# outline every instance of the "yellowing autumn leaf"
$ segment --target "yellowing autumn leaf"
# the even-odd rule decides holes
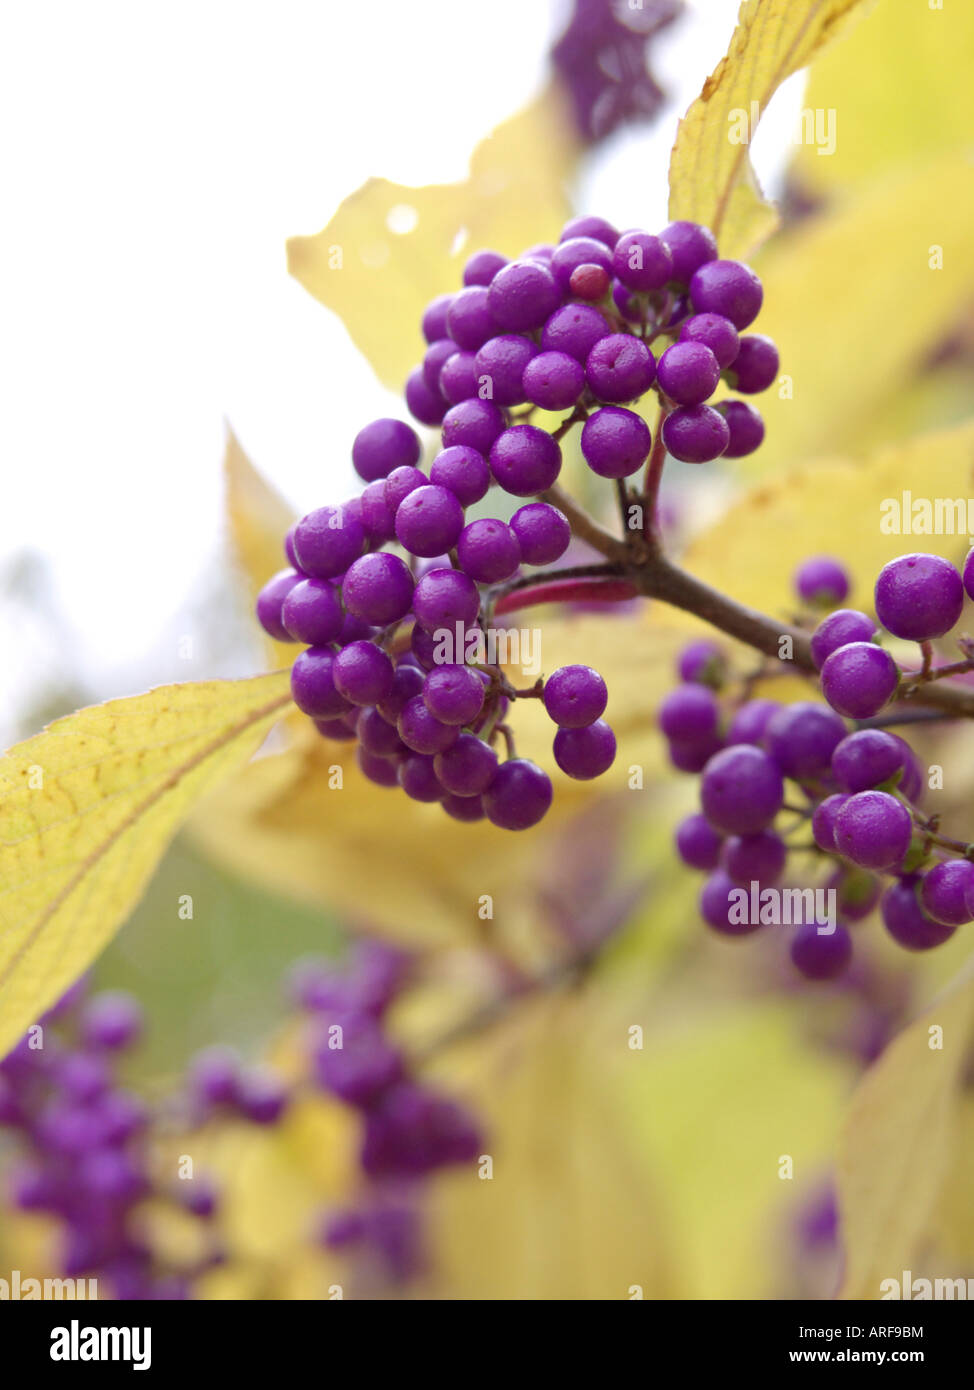
[[[546,239],[554,239],[570,212],[565,187],[579,153],[570,117],[556,89],[550,88],[531,104],[496,129],[472,154],[469,177],[461,182],[415,188],[373,178],[345,200],[320,234],[292,238],[288,243],[289,272],[316,298],[341,317],[352,338],[383,382],[398,391],[424,351],[419,319],[431,298],[458,288],[462,261],[475,250],[486,246],[511,256]]]
[[[801,558],[823,552],[839,556],[853,578],[850,605],[871,608],[874,582],[881,566],[897,555],[916,549],[936,553],[960,563],[969,548],[968,534],[886,534],[880,527],[885,514],[895,520],[896,511],[882,504],[891,502],[902,515],[904,490],[918,499],[968,498],[974,481],[974,421],[957,428],[925,436],[879,451],[861,464],[830,462],[789,470],[752,487],[708,530],[695,538],[683,559],[686,568],[739,601],[777,616],[786,616],[795,606],[790,579]]]
[[[251,605],[268,579],[287,564],[283,548],[285,534],[295,518],[292,510],[276,490],[249,460],[233,433],[228,430],[224,462],[224,472],[226,491],[226,518],[232,550],[246,584]],[[290,665],[299,649],[293,644],[281,643],[267,637],[264,642],[269,664],[275,669]]]
[[[65,717],[0,757],[0,1056],[29,1026],[95,958],[136,903],[169,840],[201,792],[251,753],[289,701],[287,676],[281,673],[249,680],[194,683],[163,687],[141,696],[112,701]]]
[[[700,222],[713,228],[723,256],[736,257],[746,254],[774,229],[778,217],[759,189],[747,148],[758,120],[782,81],[808,64],[812,58],[872,7],[876,0],[745,0],[727,53],[705,83],[701,94],[680,123],[670,163],[670,217]]]
[[[862,1080],[848,1111],[839,1145],[838,1173],[845,1265],[842,1298],[878,1299],[883,1279],[902,1279],[902,1271],[913,1268],[918,1250],[929,1236],[939,1194],[954,1159],[955,1125],[974,1026],[974,985],[970,969],[947,992],[895,1039]]]
[[[315,902],[413,941],[454,941],[484,926],[478,915],[481,894],[493,895],[496,929],[503,935],[522,936],[535,908],[525,890],[546,847],[568,814],[609,794],[631,797],[634,815],[651,804],[653,779],[664,758],[654,713],[672,678],[673,661],[682,633],[640,617],[579,616],[547,619],[541,629],[543,671],[576,662],[592,664],[604,674],[610,691],[607,715],[617,734],[620,749],[614,767],[596,783],[574,782],[558,772],[550,749],[555,729],[538,700],[519,701],[514,728],[519,756],[533,757],[553,775],[556,796],[551,813],[537,829],[523,833],[504,832],[483,821],[470,825],[452,821],[439,807],[407,802],[396,789],[383,789],[366,780],[357,767],[353,744],[327,742],[308,729],[283,755],[256,761],[211,796],[195,816],[192,828],[210,856],[274,889]],[[643,768],[643,789],[629,790],[630,766]]]
[[[953,152],[880,181],[827,217],[810,219],[771,243],[754,263],[764,282],[764,306],[756,326],[779,344],[783,380],[755,401],[768,426],[765,443],[742,464],[743,470],[761,474],[820,455],[849,452],[863,433],[884,431],[887,443],[896,437],[895,400],[917,374],[926,356],[945,338],[974,293],[974,172],[966,155]]]
[[[437,1296],[466,1299],[570,1299],[603,1300],[656,1299],[677,1296],[672,1280],[676,1235],[654,1176],[632,1140],[633,1117],[618,1083],[619,1069],[640,1064],[622,1024],[607,1034],[599,984],[594,980],[583,994],[556,995],[527,1006],[486,1039],[478,1039],[459,1060],[448,1056],[440,1069],[445,1078],[462,1077],[462,1096],[484,1120],[484,1152],[493,1163],[489,1178],[473,1167],[445,1175],[433,1188],[431,1222]]]
[[[804,142],[796,151],[793,168],[805,188],[826,194],[849,191],[901,164],[916,167],[928,158],[968,146],[974,131],[974,85],[970,80],[970,56],[974,49],[974,6],[962,3],[931,4],[916,0],[885,0],[846,41],[832,48],[813,63],[803,105],[807,110],[835,113],[835,149]]]

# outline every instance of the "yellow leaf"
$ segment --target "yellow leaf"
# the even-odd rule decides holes
[[[974,292],[974,172],[965,154],[952,152],[870,186],[862,196],[841,206],[831,216],[809,219],[769,245],[755,263],[764,283],[764,305],[757,327],[778,343],[782,374],[789,381],[766,392],[756,402],[768,426],[764,445],[741,464],[745,470],[763,473],[824,454],[847,453],[867,427],[884,429],[886,442],[896,437],[895,400],[912,384],[926,355],[941,342]],[[942,268],[936,268],[939,247],[942,251]]]
[[[916,165],[949,149],[967,147],[974,131],[974,86],[969,79],[970,56],[974,49],[974,6],[949,2],[939,8],[914,0],[885,0],[845,42],[831,49],[813,64],[804,101],[805,109],[836,113],[835,149],[826,154],[812,142],[800,145],[793,166],[804,188],[824,193],[850,190],[900,164]]]
[[[268,579],[287,565],[283,546],[285,534],[295,518],[292,510],[280,495],[250,461],[232,432],[228,430],[224,464],[226,491],[226,514],[232,548],[247,585],[247,591],[252,604]],[[299,649],[294,644],[280,643],[266,636],[265,643],[270,665],[275,669],[290,665]]]
[[[0,1055],[7,1050],[36,1018],[92,962],[137,901],[169,840],[202,790],[249,755],[290,700],[286,673],[245,680],[176,685],[86,709],[55,722],[44,732],[13,748],[0,761]]]
[[[919,1246],[928,1238],[938,1196],[952,1163],[955,1126],[968,1050],[974,1031],[974,981],[969,968],[948,992],[898,1036],[866,1074],[852,1100],[839,1144],[838,1177],[846,1266],[840,1297],[878,1299],[883,1279],[901,1279],[903,1270],[911,1269]],[[942,1029],[942,1047],[934,1046],[936,1028]]]
[[[682,634],[642,618],[583,615],[544,622],[542,667],[546,672],[575,661],[593,665],[604,674],[610,693],[607,715],[617,734],[619,750],[614,767],[596,783],[575,782],[558,773],[550,750],[554,728],[538,700],[519,701],[512,723],[520,756],[532,757],[552,774],[556,792],[553,809],[537,829],[522,833],[503,832],[484,821],[469,825],[452,821],[439,807],[406,802],[398,790],[379,788],[361,776],[352,744],[327,742],[308,729],[285,754],[256,761],[213,794],[194,819],[194,830],[204,849],[216,859],[274,889],[328,905],[343,914],[412,940],[452,941],[485,928],[478,914],[482,894],[494,896],[495,931],[520,939],[535,907],[523,889],[565,817],[608,794],[630,797],[634,814],[649,806],[653,773],[662,766],[663,754],[654,711],[672,679],[673,656]],[[644,768],[644,790],[628,791],[629,766],[636,762]]]
[[[570,119],[557,90],[551,88],[492,133],[474,152],[466,181],[415,188],[373,178],[344,201],[328,225],[317,235],[292,238],[288,243],[288,267],[305,289],[340,316],[352,338],[384,383],[399,391],[424,350],[420,327],[421,313],[432,298],[459,288],[459,272],[464,259],[478,248],[489,247],[510,256],[556,235],[570,212],[564,187],[579,154]]]
[[[608,1033],[603,1026],[605,1007],[595,983],[584,994],[551,997],[525,1007],[487,1040],[470,1045],[462,1062],[452,1057],[442,1070],[464,1076],[463,1097],[483,1123],[485,1152],[493,1159],[492,1178],[482,1180],[475,1166],[443,1176],[430,1194],[437,1296],[455,1299],[629,1300],[672,1297],[673,1230],[651,1174],[631,1141],[632,1117],[618,1083],[619,1071],[633,1064],[624,1027]]]
[[[670,163],[670,217],[692,220],[711,227],[717,237],[723,257],[743,256],[774,229],[778,217],[760,192],[748,152],[755,125],[783,80],[809,63],[812,58],[870,8],[876,0],[745,0],[727,53],[704,84],[703,91],[680,124]]]
[[[884,534],[880,528],[883,501],[896,502],[901,514],[904,490],[917,499],[966,498],[974,480],[974,421],[962,426],[880,450],[861,465],[833,462],[793,470],[752,487],[716,524],[694,540],[683,560],[687,568],[739,601],[776,616],[787,617],[796,605],[790,581],[797,565],[806,556],[823,553],[839,556],[853,578],[849,605],[871,610],[873,587],[880,567],[895,556],[914,550],[936,553],[960,564],[969,547],[966,530],[958,534]]]

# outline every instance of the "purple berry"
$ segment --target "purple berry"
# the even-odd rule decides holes
[[[772,886],[779,878],[784,868],[787,856],[787,848],[784,841],[772,832],[765,830],[752,835],[730,837],[724,843],[721,858],[721,867],[736,884],[748,885],[753,881]]]
[[[491,784],[483,794],[483,806],[487,817],[495,826],[510,830],[523,830],[534,826],[545,816],[552,802],[553,790],[550,778],[537,764],[525,759],[510,759],[499,766]]]
[[[903,770],[903,751],[897,739],[881,730],[865,729],[848,735],[835,747],[831,764],[833,775],[844,791],[854,793],[877,787]]]
[[[474,253],[466,262],[463,273],[463,282],[465,286],[476,285],[485,286],[489,285],[498,272],[508,263],[508,258],[493,250],[485,249]]]
[[[446,488],[430,484],[411,491],[398,508],[395,518],[396,536],[400,543],[414,555],[430,558],[444,554],[454,548],[463,526],[463,510],[454,493]]]
[[[200,1103],[206,1105],[235,1103],[238,1094],[240,1081],[240,1059],[232,1049],[216,1045],[196,1054],[189,1064],[188,1082],[191,1095]]]
[[[752,453],[762,444],[765,434],[764,422],[760,413],[747,402],[736,400],[722,401],[715,409],[725,420],[728,430],[728,442],[722,456],[729,458],[744,457]]]
[[[440,403],[443,393],[440,384],[440,373],[447,360],[458,352],[457,344],[451,338],[443,338],[431,344],[424,355],[422,363],[422,371],[425,384],[436,400]],[[416,459],[410,461],[415,463],[418,459],[418,454]]]
[[[754,834],[768,827],[780,810],[784,796],[783,780],[778,766],[764,751],[750,745],[740,744],[723,750],[712,757],[704,770],[701,785],[701,801],[703,813],[715,828],[727,834]]]
[[[717,244],[712,232],[704,226],[688,221],[677,221],[668,225],[660,234],[660,239],[670,252],[673,268],[673,278],[683,284],[689,284],[693,275],[702,265],[716,260]]]
[[[747,335],[740,338],[739,352],[733,360],[728,378],[732,387],[744,394],[754,394],[765,390],[775,381],[779,367],[779,356],[777,348],[772,339],[764,335]]]
[[[852,943],[850,935],[844,927],[836,925],[831,932],[821,932],[817,923],[805,923],[797,930],[790,947],[790,956],[796,968],[807,978],[814,980],[827,980],[835,978],[845,970],[852,956]]]
[[[476,620],[479,610],[479,592],[474,582],[466,575],[453,569],[432,569],[417,582],[413,597],[413,610],[418,624],[430,634],[440,629],[453,629],[459,623],[465,628]]]
[[[730,431],[724,416],[715,408],[705,405],[679,407],[667,415],[662,425],[662,438],[668,453],[675,459],[690,463],[702,463],[712,461],[726,451],[730,440]]]
[[[560,237],[561,242],[580,237],[588,237],[605,245],[611,253],[620,237],[618,231],[605,219],[595,216],[581,216],[570,220],[565,224]]]
[[[384,496],[387,507],[392,511],[394,517],[405,498],[412,492],[428,484],[428,478],[418,469],[411,466],[404,466],[394,470],[384,482]]]
[[[436,776],[433,757],[428,754],[410,753],[398,763],[397,776],[400,787],[411,800],[424,803],[433,803],[439,801],[443,794],[443,788]]]
[[[422,331],[427,343],[431,343],[447,336],[447,314],[453,298],[452,294],[444,294],[437,297],[427,306],[422,318]]]
[[[919,899],[920,878],[914,874],[902,877],[884,892],[881,902],[881,915],[887,931],[898,944],[911,951],[921,951],[934,948],[942,944],[954,934],[956,927],[935,922],[924,912]]]
[[[775,714],[767,727],[766,748],[785,775],[798,781],[818,780],[828,773],[833,752],[846,735],[847,730],[841,718],[825,705],[809,702],[800,702],[783,707]]]
[[[838,910],[842,917],[850,921],[858,921],[869,915],[878,903],[882,889],[882,881],[872,874],[852,866],[836,869],[826,884],[826,889],[837,892]]]
[[[120,991],[99,993],[85,1004],[81,1017],[81,1038],[90,1046],[112,1050],[122,1049],[134,1042],[141,1032],[143,1025],[143,1015],[141,1007],[131,995]]]
[[[971,549],[966,558],[963,570],[963,584],[968,596],[974,601],[974,548]]]
[[[483,678],[477,671],[463,665],[442,665],[437,667],[426,676],[422,693],[424,701],[430,713],[443,724],[464,726],[472,723],[480,713],[484,702],[485,686]]]
[[[649,455],[652,439],[649,428],[639,415],[632,411],[614,406],[607,406],[593,412],[582,427],[581,448],[587,464],[599,476],[609,478],[621,478],[630,476],[641,468]]]
[[[483,286],[469,286],[458,292],[453,298],[447,314],[447,334],[462,349],[475,352],[498,328],[489,307],[489,289]]]
[[[701,265],[694,273],[689,285],[692,304],[696,313],[707,312],[719,314],[729,319],[739,331],[745,328],[757,317],[764,296],[761,281],[749,266],[734,260],[714,260]]]
[[[523,377],[523,389],[525,398],[545,410],[554,411],[569,408],[576,403],[585,386],[585,373],[581,363],[567,353],[560,351],[545,351],[532,358],[525,369]]]
[[[741,905],[739,895],[743,892],[722,869],[717,869],[708,878],[704,884],[699,897],[700,912],[705,922],[714,930],[723,935],[736,936],[748,935],[757,929],[761,923],[749,920],[745,904]]]
[[[542,332],[541,347],[544,352],[563,352],[584,364],[594,346],[612,332],[602,313],[588,305],[567,305],[556,310],[547,321]]]
[[[303,575],[287,568],[277,573],[264,585],[257,598],[255,608],[257,618],[266,633],[276,640],[286,642],[294,640],[283,624],[283,605],[291,591],[301,582]]]
[[[384,552],[377,552],[362,557],[351,565],[342,580],[341,593],[346,609],[355,616],[374,626],[385,626],[401,619],[410,611],[414,588],[413,578],[406,564],[397,556]]]
[[[822,849],[828,852],[834,851],[836,847],[835,838],[835,822],[838,812],[849,798],[847,794],[835,794],[827,797],[816,806],[811,823],[812,834],[816,844]]]
[[[793,582],[797,595],[804,601],[817,606],[834,607],[848,596],[850,585],[848,573],[839,561],[829,556],[816,556],[802,562],[794,574]]]
[[[422,366],[418,366],[408,375],[404,390],[404,397],[407,407],[414,418],[422,424],[432,427],[441,423],[448,403],[438,389],[432,389],[428,383]]]
[[[551,271],[559,288],[563,294],[569,292],[572,274],[579,267],[592,265],[600,268],[607,272],[612,268],[613,258],[604,243],[588,237],[576,237],[561,241],[555,249],[549,262]]]
[[[623,233],[616,243],[612,258],[612,269],[617,279],[631,291],[646,292],[663,288],[674,275],[673,259],[667,246],[661,238],[637,230]]]
[[[947,633],[959,620],[964,600],[964,587],[959,573],[951,563],[937,555],[915,553],[898,557],[884,566],[878,577],[875,588],[875,604],[880,623],[897,637],[921,642],[931,640]]]
[[[309,576],[326,579],[340,576],[361,553],[365,544],[365,533],[361,522],[343,508],[326,506],[309,513],[298,522],[294,532],[294,546],[302,571]]]
[[[486,398],[494,401],[499,405],[516,405],[524,402],[527,398],[523,385],[524,371],[537,352],[537,347],[530,339],[518,334],[505,334],[488,339],[479,349],[476,355],[475,366],[478,378],[478,389]]]
[[[394,725],[407,702],[422,692],[424,677],[417,667],[402,661],[396,668],[392,685],[389,692],[376,706],[380,716],[390,724]]]
[[[490,450],[489,459],[492,474],[497,483],[506,491],[515,496],[524,497],[537,495],[553,485],[561,470],[561,450],[550,434],[532,425],[522,424],[509,428],[496,438]]]
[[[853,642],[840,647],[827,658],[821,669],[822,690],[830,705],[841,714],[858,719],[872,717],[894,696],[899,682],[899,671],[892,657],[882,648],[870,642]]]
[[[840,609],[826,616],[816,629],[811,638],[811,655],[816,668],[820,670],[829,656],[839,648],[848,644],[870,641],[876,630],[876,623],[864,613],[856,610]]]
[[[717,689],[721,687],[726,676],[727,665],[726,656],[723,650],[718,644],[707,639],[701,639],[688,644],[682,650],[679,656],[677,668],[679,676],[684,683],[692,683],[704,685]]]
[[[472,506],[486,495],[491,481],[489,468],[485,457],[475,450],[466,446],[453,446],[442,451],[434,458],[430,471],[430,481],[435,485],[447,488],[454,494],[463,507]]]
[[[769,723],[781,707],[777,702],[765,699],[754,699],[742,704],[735,713],[728,728],[727,735],[727,745],[747,743],[758,745],[763,744]]]
[[[549,565],[560,559],[567,549],[571,540],[571,530],[569,522],[562,512],[548,503],[533,502],[519,508],[511,518],[510,526],[518,541],[523,562],[532,565]]]
[[[380,1093],[400,1080],[404,1072],[401,1053],[386,1038],[381,1028],[372,1017],[362,1014],[341,1014],[331,1020],[314,1054],[315,1075],[319,1086],[350,1105],[365,1107],[375,1100]]]
[[[363,709],[356,725],[356,734],[363,749],[367,752],[379,757],[397,757],[407,751],[394,726],[385,719],[377,707],[371,706]]]
[[[552,720],[562,728],[572,729],[585,727],[600,719],[607,705],[608,694],[605,681],[595,669],[583,665],[570,665],[556,669],[544,684],[543,701],[546,711]]]
[[[447,411],[443,419],[442,440],[444,448],[459,445],[467,446],[487,456],[493,443],[505,428],[504,415],[493,402],[476,398],[462,401]]]
[[[367,486],[363,491],[360,498],[360,519],[366,534],[366,540],[370,546],[380,546],[394,538],[394,512],[388,505],[386,494],[385,479],[379,479]]]
[[[371,753],[360,745],[356,751],[356,760],[364,776],[373,784],[387,788],[398,786],[398,759],[381,757]]]
[[[912,822],[909,813],[900,801],[888,793],[870,790],[851,795],[837,813],[835,819],[835,842],[837,851],[861,867],[876,870],[889,869],[901,862],[909,848],[912,835]]]
[[[441,800],[442,809],[453,819],[459,822],[474,823],[484,819],[484,813],[481,796],[464,796],[448,793]]]
[[[495,774],[498,764],[497,754],[488,744],[473,733],[461,733],[456,743],[449,749],[436,755],[434,762],[436,775],[443,787],[453,795],[465,798],[478,796],[488,788]]]
[[[418,435],[408,424],[392,418],[380,418],[367,425],[357,434],[352,447],[352,460],[356,471],[367,484],[386,477],[392,470],[401,466],[416,466],[421,454],[421,444]]]
[[[295,704],[305,713],[317,719],[331,719],[347,713],[350,707],[349,703],[337,689],[334,676],[336,655],[329,647],[311,647],[299,654],[291,669],[291,691]]]
[[[478,382],[475,353],[467,351],[457,351],[447,358],[440,371],[438,382],[439,391],[449,404],[454,405],[478,396]]]
[[[461,532],[457,545],[457,554],[461,569],[479,583],[494,583],[511,577],[516,571],[521,561],[520,547],[515,533],[507,523],[494,519],[485,518],[472,522]]]
[[[676,847],[681,859],[689,866],[704,871],[710,871],[716,868],[719,860],[723,839],[702,814],[693,813],[680,822],[675,835]]]
[[[511,262],[497,273],[487,291],[489,311],[497,325],[508,331],[521,332],[539,328],[559,304],[560,296],[558,285],[550,269],[545,265],[533,260]]]
[[[730,320],[715,314],[699,314],[690,317],[681,327],[678,341],[699,343],[711,350],[721,369],[728,367],[738,355],[740,339],[736,329]]]
[[[920,879],[919,900],[925,915],[938,924],[954,927],[971,921],[974,917],[968,905],[968,896],[974,889],[974,863],[964,859],[952,859],[936,865]]]
[[[361,706],[375,704],[386,696],[391,690],[394,677],[394,670],[391,660],[385,652],[371,641],[361,640],[350,643],[335,656],[333,671],[334,683],[340,694],[353,704]]]
[[[681,405],[692,406],[701,404],[712,394],[719,380],[720,368],[717,359],[709,348],[699,342],[676,342],[666,349],[660,358],[657,372],[660,389],[671,399]]]
[[[709,761],[724,746],[719,734],[715,733],[695,739],[682,740],[678,739],[668,741],[668,752],[672,765],[680,771],[695,774],[701,772]]]
[[[568,776],[578,780],[589,780],[602,776],[613,763],[616,753],[616,739],[610,725],[604,719],[600,719],[582,728],[559,728],[553,742],[554,757],[559,768]]]
[[[458,726],[446,724],[430,713],[423,696],[417,696],[407,702],[402,711],[397,722],[397,730],[402,741],[414,752],[433,755],[451,747],[457,740],[459,733]]]
[[[602,401],[618,404],[637,399],[651,387],[656,377],[656,364],[652,352],[640,339],[630,334],[611,334],[594,345],[586,359],[585,368],[586,381],[595,396]]]
[[[687,683],[671,691],[664,699],[659,710],[659,724],[663,733],[668,739],[680,742],[695,741],[712,736],[716,732],[719,715],[719,705],[712,690],[698,683]]]

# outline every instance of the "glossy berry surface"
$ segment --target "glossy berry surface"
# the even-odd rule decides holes
[[[944,635],[958,623],[963,606],[964,589],[960,574],[951,563],[939,556],[926,554],[908,554],[891,561],[880,571],[875,588],[876,611],[881,624],[896,636],[916,641],[927,641]]]

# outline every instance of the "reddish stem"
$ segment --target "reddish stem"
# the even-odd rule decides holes
[[[498,616],[541,604],[559,602],[583,602],[595,600],[606,602],[620,602],[630,600],[639,596],[639,589],[628,580],[615,577],[601,579],[553,579],[512,591],[498,599],[494,612]]]

